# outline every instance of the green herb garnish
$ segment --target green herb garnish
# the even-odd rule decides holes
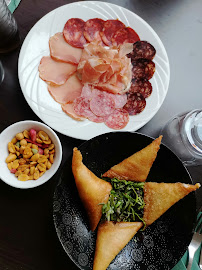
[[[103,215],[103,219],[108,221],[127,222],[137,222],[141,221],[145,224],[143,217],[143,212],[145,203],[144,202],[144,193],[143,189],[144,187],[144,183],[138,183],[130,181],[120,180],[113,178],[108,181],[112,184],[112,188],[108,202],[105,204],[103,204],[102,211]]]

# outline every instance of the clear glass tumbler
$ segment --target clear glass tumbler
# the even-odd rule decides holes
[[[185,113],[176,116],[170,120],[168,122],[163,128],[160,133],[163,137],[162,142],[172,150],[181,160],[185,166],[191,166],[202,165],[202,109],[198,109]]]
[[[15,19],[9,10],[5,1],[6,0],[0,0],[0,53],[6,53],[11,51],[17,48],[20,44],[20,37],[16,21]]]
[[[4,78],[4,71],[1,61],[0,62],[0,84],[1,84]]]

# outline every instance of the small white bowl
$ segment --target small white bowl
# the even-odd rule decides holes
[[[51,177],[55,174],[59,167],[62,159],[62,148],[60,140],[56,134],[51,128],[44,124],[36,121],[31,121],[27,120],[29,121],[24,121],[18,122],[6,128],[0,135],[0,179],[11,186],[18,188],[24,189],[33,188],[41,185],[48,181]],[[16,134],[25,130],[29,130],[33,128],[38,131],[41,130],[45,131],[48,134],[55,146],[55,152],[54,161],[50,169],[45,172],[39,179],[35,180],[22,181],[18,180],[16,176],[10,172],[5,161],[5,160],[9,153],[8,150],[8,142],[10,142]]]

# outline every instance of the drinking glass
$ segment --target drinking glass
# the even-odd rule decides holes
[[[180,114],[169,120],[167,124],[163,128],[160,133],[163,137],[162,142],[174,152],[181,160],[185,166],[191,166],[202,165],[202,109],[196,109],[186,113]]]
[[[0,62],[0,84],[1,84],[4,78],[4,71],[1,61]]]
[[[17,48],[20,44],[20,37],[16,21],[15,19],[9,10],[5,1],[6,0],[0,0],[0,53],[6,53],[11,51]]]

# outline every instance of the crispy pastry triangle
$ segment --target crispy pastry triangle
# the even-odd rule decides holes
[[[143,219],[147,225],[150,225],[156,220],[164,213],[173,205],[181,199],[183,198],[191,192],[194,191],[200,187],[200,184],[191,185],[187,184],[179,183],[164,183],[146,182],[144,186],[144,203],[145,201],[144,214]]]
[[[95,230],[101,218],[102,214],[102,205],[98,205],[101,203],[107,203],[109,196],[110,192],[112,188],[111,184],[99,178],[93,173],[83,164],[81,152],[76,148],[73,149],[72,169],[79,195],[84,206],[87,212],[90,224],[90,228],[93,232]]]
[[[109,169],[109,170],[102,175],[105,177],[113,178],[115,177],[121,180],[127,180],[140,182],[144,182],[146,179],[153,163],[156,158],[158,150],[159,150],[162,137],[161,135],[160,137],[155,140],[150,144],[146,147],[127,158],[118,164]]]
[[[106,221],[104,222],[99,224],[98,228],[96,244],[95,255],[94,259],[93,270],[105,270],[118,253],[122,250],[125,246],[133,237],[137,232],[143,225],[143,223],[141,222],[119,222],[115,223],[111,221]]]

